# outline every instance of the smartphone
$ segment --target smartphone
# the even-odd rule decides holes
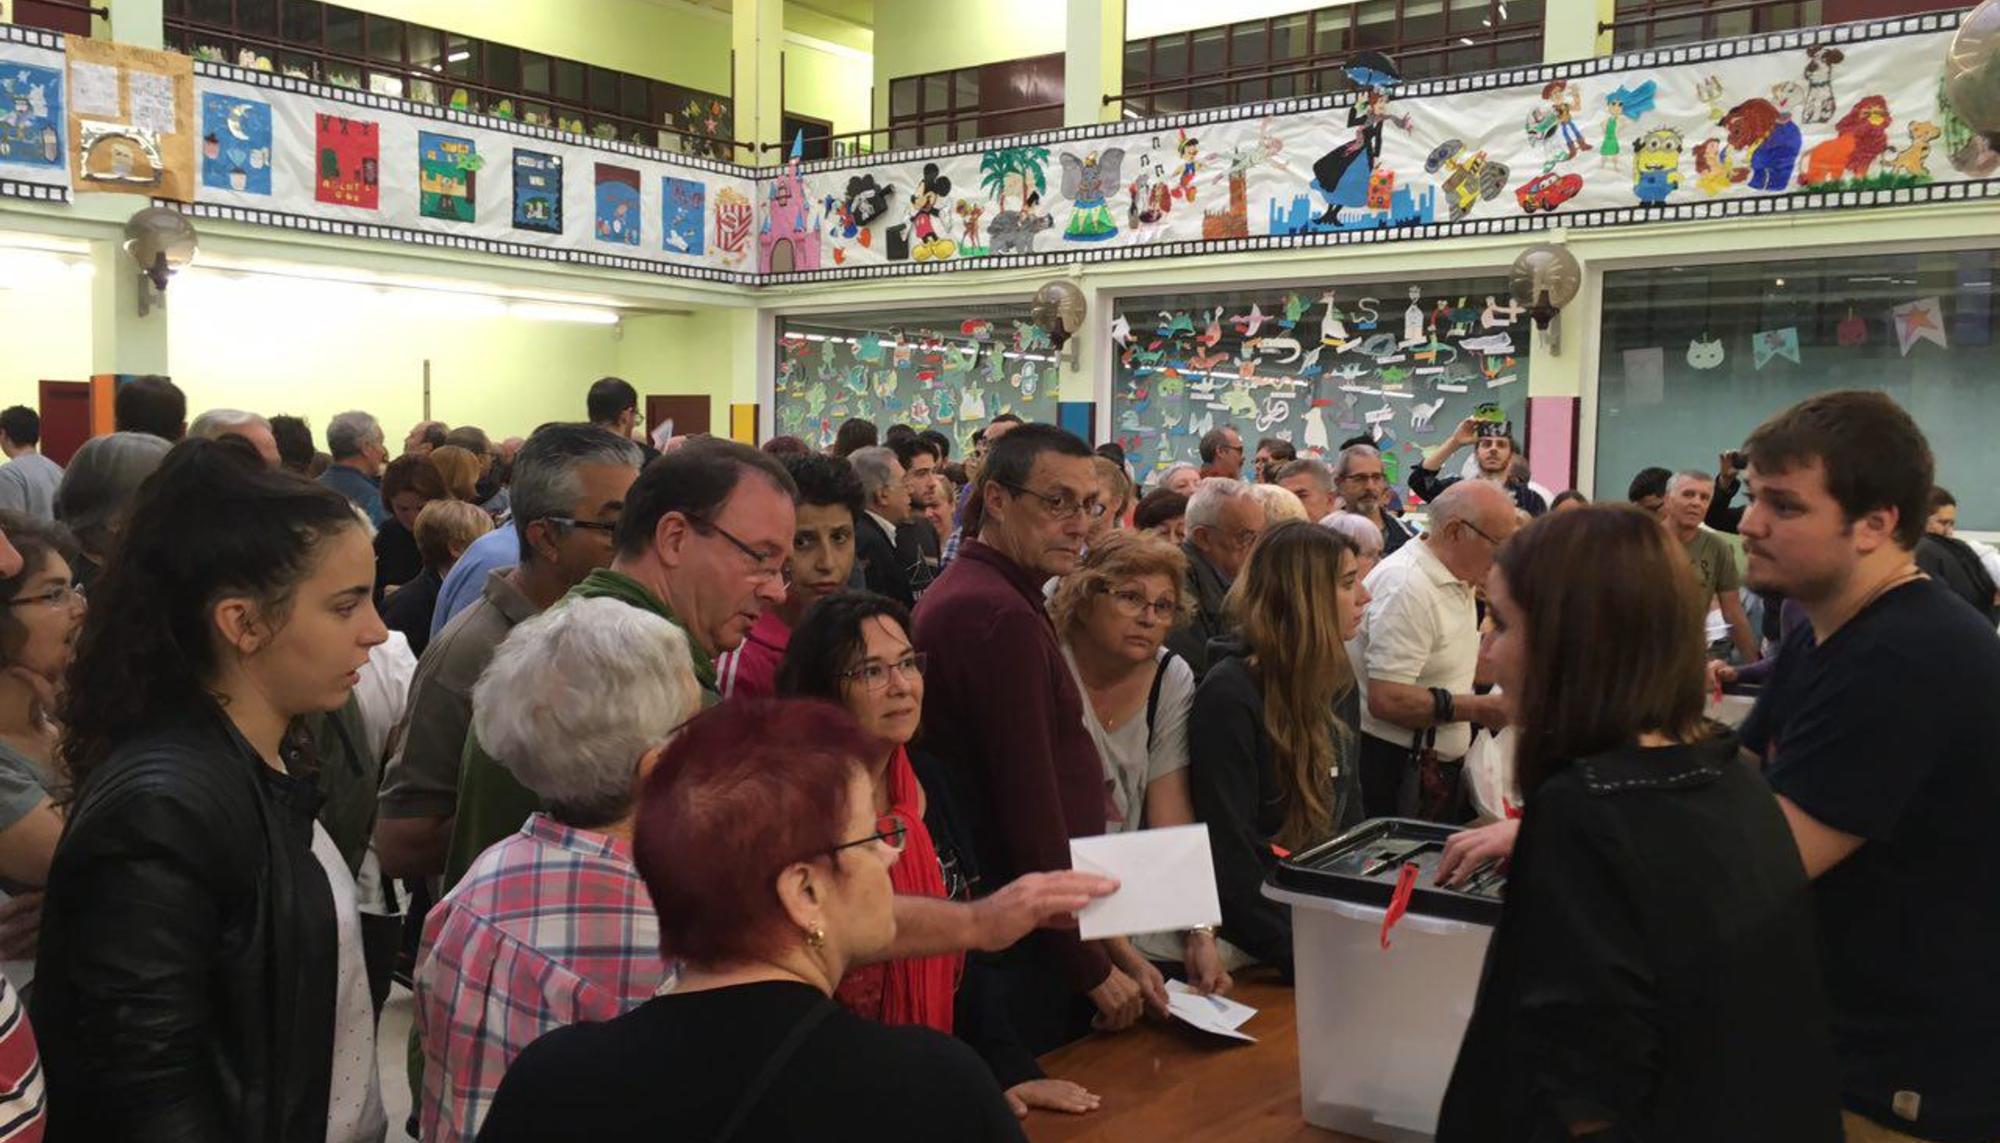
[[[1747,468],[1748,462],[1746,453],[1739,449],[1737,450],[1730,450],[1726,453],[1730,466],[1739,471]]]

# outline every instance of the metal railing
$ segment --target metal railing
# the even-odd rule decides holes
[[[94,6],[82,0],[31,0],[34,6],[81,14],[110,21],[110,9],[106,6]],[[17,23],[21,22],[21,4],[17,2],[14,18]]]
[[[1657,25],[1682,21],[1698,22],[1698,30],[1684,37],[1676,36],[1672,42],[1700,42],[1729,34],[1718,29],[1718,17],[1749,16],[1748,32],[1780,31],[1816,25],[1822,19],[1823,0],[1726,0],[1720,3],[1703,3],[1698,0],[1690,0],[1685,6],[1619,15],[1598,23],[1598,34],[1609,32],[1617,36],[1616,51],[1661,46],[1657,41]],[[1759,17],[1783,17],[1783,22],[1764,27]]]
[[[1103,104],[1138,101],[1162,93],[1179,93],[1300,76],[1316,76],[1329,71],[1339,71],[1352,56],[1352,51],[1337,55],[1315,56],[1286,67],[1276,68],[1253,64],[1200,75],[1140,83],[1102,97]],[[1458,39],[1396,49],[1394,56],[1398,61],[1456,52],[1469,52],[1521,43],[1542,43],[1541,30],[1532,31],[1491,36],[1468,44]],[[1251,102],[1261,102],[1265,96]]]
[[[903,132],[916,131],[920,134],[928,127],[943,125],[948,127],[963,120],[980,120],[1063,110],[1066,104],[1061,100],[1000,108],[968,110],[897,120],[886,126],[824,135],[807,135],[807,143],[827,142],[833,158],[877,151],[875,147],[861,147],[852,144],[878,137],[892,137]],[[758,144],[759,153],[778,151],[788,152],[792,144],[791,140]],[[1019,128],[988,135],[982,133],[971,138],[976,139],[1046,128]],[[941,143],[919,140],[909,146],[933,146]],[[971,141],[962,138],[940,141],[944,143]],[[882,150],[897,149],[890,145]]]
[[[372,72],[395,76],[405,84],[404,98],[448,108],[448,103],[420,99],[409,93],[413,83],[424,83],[440,93],[459,90],[478,95],[484,107],[483,114],[494,114],[493,106],[503,99],[511,104],[536,103],[550,107],[558,121],[538,125],[562,131],[561,119],[610,123],[620,131],[615,141],[632,142],[625,132],[641,132],[645,145],[670,150],[659,137],[670,136],[702,145],[692,150],[681,148],[682,152],[734,161],[740,152],[756,152],[752,144],[729,137],[706,134],[619,114],[570,104],[545,95],[507,90],[473,80],[394,61],[379,60],[318,45],[302,44],[172,16],[165,20],[166,29],[183,35],[191,54],[197,40],[215,40],[231,46],[246,46],[274,56],[274,70],[283,74],[275,59],[278,54],[312,59],[322,74],[305,77],[331,85],[367,91],[365,82],[353,85],[333,81],[328,64],[352,67],[362,74]],[[587,138],[600,137],[587,130],[573,133]],[[501,118],[521,118],[502,114]]]

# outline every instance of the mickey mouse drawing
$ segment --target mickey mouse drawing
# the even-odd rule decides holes
[[[842,197],[827,196],[826,205],[828,213],[834,220],[833,234],[839,238],[856,239],[863,248],[871,245],[871,235],[866,227],[887,212],[893,185],[878,184],[872,174],[850,177]]]
[[[912,236],[911,257],[918,262],[949,259],[956,251],[956,244],[943,235],[939,221],[943,210],[942,203],[951,190],[951,180],[941,175],[937,163],[928,163],[924,167],[917,191],[910,198],[910,224]]]

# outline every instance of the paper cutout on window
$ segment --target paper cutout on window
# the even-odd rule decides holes
[[[1859,347],[1867,343],[1869,328],[1866,319],[1860,317],[1855,309],[1850,306],[1848,315],[1836,328],[1837,345],[1850,348]]]
[[[1939,299],[1933,296],[1902,304],[1893,308],[1892,313],[1898,336],[1901,355],[1906,356],[1918,340],[1930,341],[1942,349],[1949,349]]]
[[[202,151],[201,176],[204,187],[268,196],[272,193],[271,159],[273,123],[271,106],[267,103],[206,91],[202,98]]]
[[[1664,396],[1664,350],[1661,346],[1624,350],[1623,357],[1626,402],[1633,405],[1656,405],[1662,403]]]
[[[1720,339],[1710,337],[1690,339],[1686,359],[1690,367],[1699,370],[1711,370],[1722,365],[1726,357],[1725,347]]]
[[[1752,343],[1754,367],[1760,371],[1774,358],[1785,358],[1796,364],[1800,364],[1800,352],[1798,335],[1796,327],[1784,327],[1779,329],[1758,332],[1753,336]]]

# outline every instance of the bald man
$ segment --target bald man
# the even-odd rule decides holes
[[[1430,530],[1380,562],[1365,581],[1372,597],[1357,643],[1355,661],[1362,686],[1361,767],[1364,807],[1367,817],[1404,816],[1457,822],[1462,799],[1458,779],[1474,721],[1494,729],[1505,724],[1498,698],[1472,693],[1480,640],[1474,591],[1485,581],[1497,550],[1520,526],[1514,498],[1502,486],[1486,481],[1463,481],[1449,486],[1431,503]]]

